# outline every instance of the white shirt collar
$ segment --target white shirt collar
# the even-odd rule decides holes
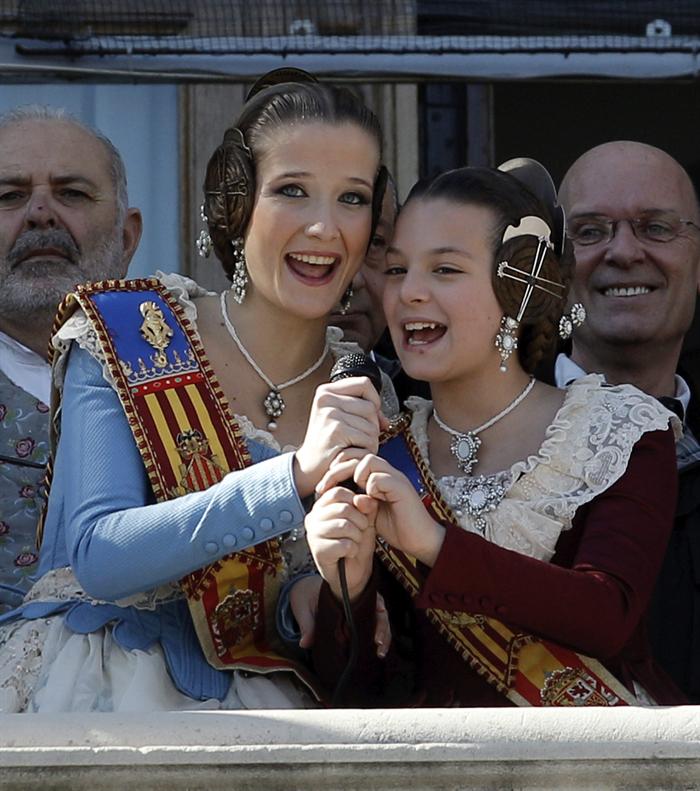
[[[683,406],[684,414],[686,414],[688,409],[691,396],[689,385],[687,383],[680,375],[676,374],[675,377],[675,398],[679,400]]]
[[[555,383],[557,387],[565,387],[577,379],[586,375],[586,372],[577,364],[564,354],[560,352],[556,359],[554,373]],[[689,387],[687,383],[680,375],[675,374],[675,392],[674,397],[680,401],[685,414],[688,409],[691,395]]]
[[[0,369],[13,383],[44,403],[48,405],[50,400],[51,370],[49,364],[39,355],[2,331],[0,331]]]
[[[557,387],[561,388],[566,387],[574,381],[585,376],[587,372],[585,371],[569,357],[562,353],[557,355],[554,372],[555,383]]]

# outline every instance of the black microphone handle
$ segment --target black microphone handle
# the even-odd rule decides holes
[[[377,393],[381,394],[382,382],[380,369],[373,359],[363,353],[350,353],[339,358],[332,368],[329,381],[336,382],[346,378],[361,376],[365,376],[369,378]],[[351,490],[356,493],[361,492],[354,480],[351,478],[343,481],[340,485]]]
[[[338,560],[338,569],[344,613],[350,636],[350,653],[345,667],[336,685],[332,698],[331,705],[336,706],[342,705],[345,689],[356,664],[359,650],[357,632],[352,613],[346,574],[345,557]],[[332,369],[330,377],[331,383],[347,378],[357,376],[367,376],[378,393],[381,393],[381,372],[375,361],[366,355],[359,353],[351,353],[338,359]],[[340,485],[356,493],[361,491],[351,477]]]

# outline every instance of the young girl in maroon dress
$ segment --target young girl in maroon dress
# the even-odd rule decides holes
[[[529,159],[507,164],[509,171],[466,168],[445,173],[414,189],[400,215],[386,263],[384,306],[393,340],[406,373],[431,384],[432,400],[408,399],[409,415],[389,433],[381,452],[358,461],[340,455],[318,488],[320,496],[306,521],[309,543],[325,583],[320,596],[313,653],[315,670],[332,690],[346,666],[351,647],[342,606],[338,562],[343,557],[350,603],[358,635],[359,658],[346,675],[344,702],[358,705],[488,706],[493,705],[619,705],[684,702],[682,696],[651,660],[644,627],[645,612],[672,525],[676,486],[674,435],[676,419],[657,402],[630,385],[608,387],[600,375],[587,375],[562,391],[533,379],[534,368],[560,334],[566,336],[586,315],[580,304],[565,310],[571,252],[564,234],[564,219],[546,170]],[[386,659],[378,658],[372,638],[376,590],[385,597],[394,639]],[[353,492],[342,483],[352,476],[364,494]]]

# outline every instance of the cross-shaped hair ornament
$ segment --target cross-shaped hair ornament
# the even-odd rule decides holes
[[[221,196],[223,195],[228,197],[235,196],[248,196],[248,181],[242,177],[230,183],[230,187],[225,190],[205,190],[205,196]]]
[[[249,195],[248,187],[248,183],[246,179],[242,177],[234,181],[230,182],[227,189],[223,190],[205,190],[205,199],[211,197],[221,197],[230,198],[236,196],[245,197]],[[228,223],[221,222],[216,225],[219,230],[230,231]],[[204,212],[202,213],[206,216]]]
[[[497,276],[501,278],[509,278],[526,285],[519,310],[515,320],[520,323],[533,292],[536,288],[563,300],[565,293],[565,287],[561,284],[540,276],[540,272],[544,262],[547,248],[553,249],[550,229],[546,222],[539,217],[533,216],[524,216],[520,221],[517,226],[509,225],[503,235],[502,244],[513,238],[525,235],[538,237],[538,246],[535,254],[531,273],[512,266],[506,261],[499,262],[497,269]]]

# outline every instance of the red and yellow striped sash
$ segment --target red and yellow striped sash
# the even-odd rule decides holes
[[[165,501],[189,492],[201,491],[222,479],[229,471],[242,469],[251,463],[246,444],[207,358],[199,338],[180,305],[157,279],[103,282],[81,286],[60,307],[56,329],[80,307],[94,328],[157,501]],[[180,580],[206,660],[219,669],[246,669],[258,672],[291,671],[313,689],[305,669],[282,656],[275,626],[276,600],[286,572],[279,539],[272,539],[240,552],[232,553]]]
[[[425,611],[428,618],[448,643],[477,673],[517,706],[622,706],[637,704],[636,698],[599,661],[532,634],[515,631],[499,620],[479,614],[430,608]],[[457,524],[434,481],[408,428],[408,419],[404,416],[387,435],[379,452],[407,475],[420,495],[425,507],[437,521],[446,526]],[[377,553],[382,562],[413,598],[417,596],[424,582],[424,574],[416,559],[391,547],[383,541],[377,541]]]

